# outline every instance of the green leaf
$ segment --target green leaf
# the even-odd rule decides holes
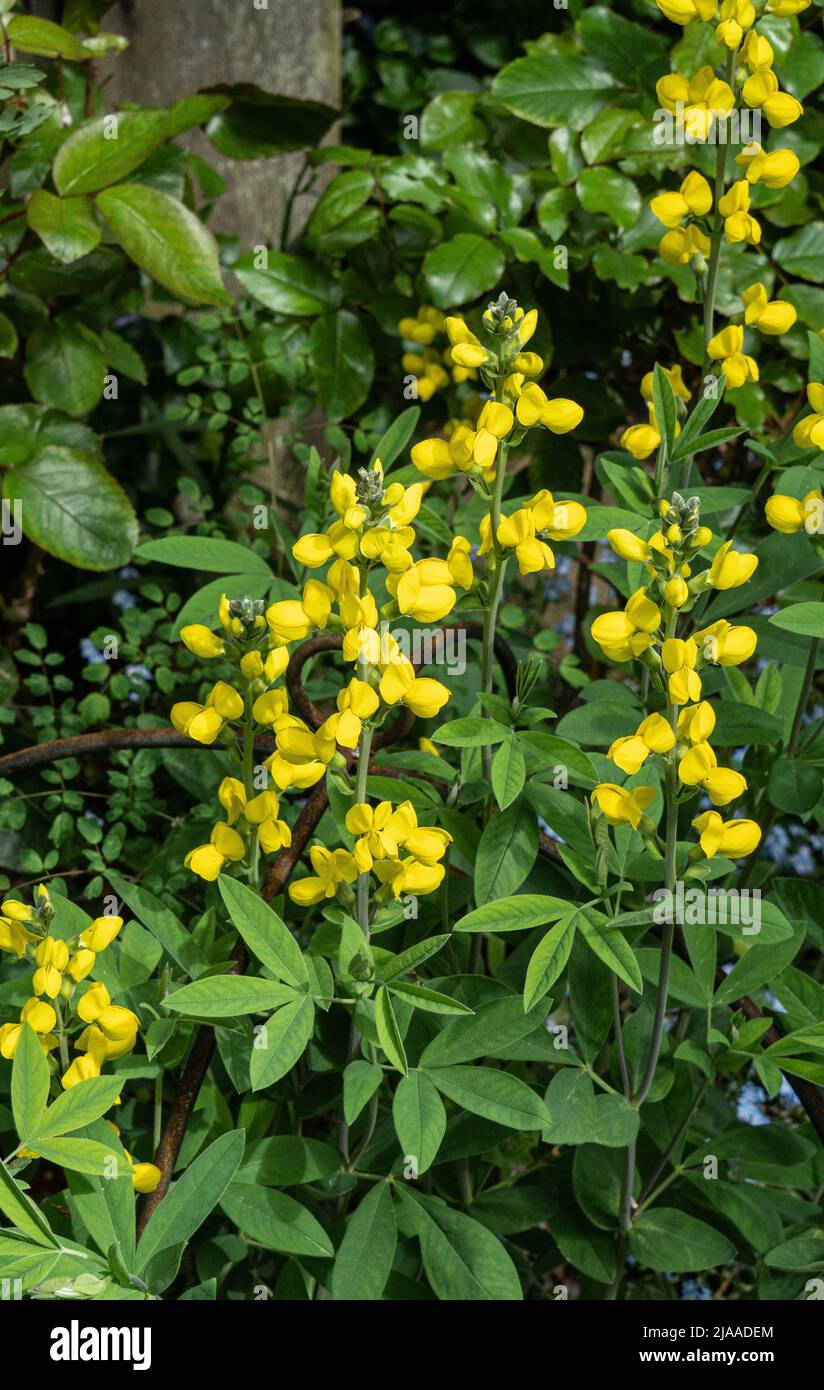
[[[398,1192],[419,1236],[423,1263],[427,1278],[439,1301],[520,1301],[522,1297],[520,1280],[510,1257],[500,1240],[483,1225],[461,1212],[450,1209],[439,1200],[411,1193],[400,1183]]]
[[[303,997],[285,1005],[276,1011],[258,1031],[252,1050],[250,1064],[250,1078],[253,1091],[257,1091],[275,1083],[293,1067],[302,1055],[311,1038],[314,1024],[315,1007],[311,999]]]
[[[91,1175],[69,1171],[67,1175],[72,1211],[77,1212],[83,1225],[103,1255],[107,1256],[114,1244],[119,1246],[128,1269],[133,1268],[135,1245],[135,1218],[136,1196],[132,1183],[131,1171],[122,1146],[105,1120],[97,1120],[86,1132],[86,1137],[107,1143],[117,1160],[119,1177]]]
[[[118,1177],[120,1173],[117,1151],[108,1144],[85,1139],[75,1138],[54,1137],[46,1140],[38,1140],[38,1153],[40,1157],[61,1167],[85,1174],[100,1175],[112,1174],[112,1181],[115,1176],[111,1171],[116,1167]]]
[[[789,964],[798,952],[803,936],[803,930],[799,930],[792,938],[772,945],[753,944],[721,983],[715,993],[716,1005],[733,1003],[770,980]]]
[[[407,982],[396,982],[389,986],[390,992],[408,1001],[411,1006],[436,1014],[464,1016],[472,1014],[472,1010],[455,999],[424,986]]]
[[[119,568],[129,561],[138,536],[138,524],[129,499],[116,482],[95,457],[59,446],[47,446],[24,463],[8,470],[3,479],[4,496],[9,500],[18,499],[23,503],[23,529],[28,538],[52,555],[81,569],[99,571]]]
[[[59,1246],[59,1241],[52,1231],[48,1222],[34,1202],[30,1199],[9,1172],[4,1162],[0,1159],[0,1209],[14,1226],[32,1239],[36,1244],[49,1248]]]
[[[222,1209],[239,1230],[268,1249],[309,1258],[328,1258],[334,1256],[334,1248],[328,1236],[319,1223],[301,1203],[281,1192],[236,1180],[227,1190],[220,1203]]]
[[[453,1066],[427,1069],[427,1074],[438,1089],[459,1106],[494,1122],[518,1130],[541,1130],[550,1122],[544,1101],[522,1081],[506,1072],[475,1066]]]
[[[812,281],[817,284],[824,283],[824,222],[812,221],[799,228],[788,237],[780,239],[773,248],[772,255],[777,264],[792,277]]]
[[[563,899],[536,894],[519,894],[483,904],[459,920],[454,927],[455,932],[496,932],[529,930],[549,923],[567,915],[571,905]]]
[[[428,1076],[421,1070],[413,1069],[399,1084],[393,1096],[392,1114],[395,1131],[405,1160],[414,1159],[417,1177],[427,1171],[437,1156],[446,1128],[446,1112],[437,1090]]]
[[[380,963],[378,969],[379,977],[383,983],[388,983],[417,968],[421,963],[438,953],[450,939],[447,933],[422,941],[408,948],[396,956]]]
[[[378,1182],[370,1189],[348,1221],[343,1239],[336,1256],[331,1279],[332,1296],[335,1300],[358,1301],[380,1301],[391,1271],[397,1242],[397,1230],[391,1191],[387,1182]]]
[[[494,756],[491,769],[492,788],[499,807],[503,811],[514,802],[523,788],[526,777],[526,769],[524,756],[517,738],[512,736],[501,744]]]
[[[656,362],[653,374],[653,402],[656,419],[659,423],[666,446],[667,456],[671,457],[674,444],[677,415],[676,401],[671,383],[663,368]]]
[[[770,624],[781,629],[807,637],[819,639],[824,637],[824,604],[817,602],[805,602],[793,604],[772,615],[769,619]]]
[[[63,197],[93,193],[119,182],[144,161],[168,137],[170,122],[166,111],[134,110],[107,115],[84,123],[71,133],[58,150],[52,171],[55,187]]]
[[[46,327],[36,329],[28,340],[24,373],[28,385],[35,400],[75,417],[86,415],[97,405],[103,394],[106,365],[101,343],[96,334],[82,324],[61,317]]]
[[[382,1068],[376,1064],[359,1059],[348,1064],[343,1073],[343,1102],[344,1114],[347,1124],[351,1126],[380,1085],[384,1074]]]
[[[596,1094],[588,1072],[583,1069],[566,1068],[557,1072],[546,1093],[546,1105],[551,1119],[543,1132],[544,1142],[555,1145],[571,1145],[595,1143],[607,1148],[624,1148],[636,1138],[639,1126],[639,1113],[622,1095]]]
[[[493,100],[517,116],[533,124],[544,127],[567,125],[578,131],[618,94],[618,89],[604,68],[589,60],[558,53],[536,53],[510,63],[498,73],[492,85],[491,94]]]
[[[643,993],[643,979],[634,952],[620,931],[616,929],[605,933],[603,929],[606,920],[602,914],[592,909],[584,909],[577,915],[582,936],[593,953],[626,983],[632,989],[639,993]]]
[[[237,1173],[235,1181],[277,1187],[293,1186],[313,1182],[330,1177],[340,1170],[340,1157],[331,1145],[293,1135],[276,1135],[261,1140],[251,1145],[245,1153],[243,1162]]]
[[[235,1015],[266,1012],[294,1001],[295,994],[293,989],[279,982],[250,977],[227,975],[215,975],[195,981],[167,995],[164,1001],[165,1006],[174,1012],[208,1018],[229,1018]]]
[[[423,262],[423,273],[435,305],[442,308],[462,306],[494,288],[504,272],[506,261],[503,251],[497,246],[478,235],[462,233],[445,241],[428,253]]]
[[[27,1136],[28,1146],[39,1148],[43,1140],[57,1137],[86,1126],[103,1117],[116,1103],[124,1084],[123,1078],[119,1076],[98,1076],[81,1081],[60,1095],[40,1118],[34,1129]]]
[[[411,406],[398,415],[382,436],[375,449],[370,462],[380,460],[386,472],[394,461],[402,454],[413,435],[417,426],[421,411],[419,406]]]
[[[59,198],[42,189],[37,189],[29,200],[26,210],[28,224],[41,239],[46,247],[57,260],[65,264],[70,263],[94,250],[101,240],[101,230],[94,218],[89,200],[81,197]]]
[[[227,304],[229,299],[221,280],[217,245],[212,235],[196,215],[177,200],[147,185],[135,184],[120,184],[97,194],[96,201],[116,240],[136,264],[172,294],[193,302],[220,305]]]
[[[27,16],[19,15],[12,17],[6,26],[8,37],[14,48],[26,53],[48,58],[63,58],[73,61],[87,62],[94,56],[76,36],[62,26],[49,20]]]
[[[349,310],[340,310],[333,314],[326,314],[316,320],[311,333],[311,348],[316,383],[321,404],[327,417],[335,423],[355,414],[368,395],[374,375],[374,354],[370,340],[361,320]]]
[[[248,253],[233,266],[233,273],[246,291],[267,308],[277,313],[300,317],[325,313],[339,303],[340,292],[336,282],[326,272],[300,257],[278,252],[268,251],[266,268],[255,267],[253,253]]]
[[[29,1024],[24,1021],[14,1056],[11,1081],[11,1100],[15,1126],[21,1144],[27,1145],[28,1135],[35,1130],[45,1113],[50,1087],[50,1072],[46,1056],[38,1038]]]
[[[229,105],[207,123],[206,134],[213,146],[228,159],[253,160],[318,145],[329,127],[341,115],[335,108],[316,101],[270,93],[250,83],[220,84],[206,90],[229,98]]]
[[[590,213],[604,212],[617,226],[626,231],[633,227],[638,220],[642,209],[642,200],[637,186],[625,175],[616,170],[601,166],[582,170],[577,183],[577,191],[582,207]]]
[[[477,1004],[474,1017],[451,1020],[425,1048],[421,1055],[421,1065],[428,1067],[449,1066],[487,1056],[494,1056],[527,1038],[541,1029],[548,1009],[541,1002],[525,1015],[521,995],[513,995]]]
[[[296,988],[306,987],[309,983],[309,972],[299,946],[289,930],[274,910],[247,886],[225,875],[219,875],[218,884],[224,903],[235,926],[252,952],[280,980]]]
[[[433,732],[433,741],[452,747],[479,747],[501,743],[511,736],[511,730],[506,726],[492,719],[469,716],[448,722]]]
[[[169,907],[143,887],[132,882],[113,870],[108,870],[108,880],[118,897],[123,900],[139,920],[155,937],[172,959],[189,975],[196,975],[207,967],[207,959],[190,934]]]
[[[676,1209],[654,1207],[639,1213],[630,1230],[629,1243],[631,1252],[638,1263],[656,1271],[671,1273],[702,1271],[727,1262],[735,1257],[735,1247],[719,1232],[703,1222]]]
[[[573,913],[558,922],[542,939],[531,956],[527,970],[524,988],[524,1010],[528,1011],[547,994],[566,966],[573,943],[579,913]]]
[[[796,1235],[774,1247],[765,1254],[765,1262],[772,1267],[784,1270],[808,1272],[824,1268],[824,1231],[817,1229]]]
[[[385,986],[380,986],[375,997],[375,1020],[379,1043],[390,1062],[405,1076],[407,1072],[407,1064],[406,1055],[389,994]]]
[[[774,763],[770,771],[767,790],[770,802],[779,809],[797,815],[803,815],[812,810],[818,805],[824,790],[824,779],[819,768],[795,759],[782,758]]]
[[[349,217],[366,203],[375,188],[375,176],[367,170],[353,169],[337,175],[326,187],[314,207],[305,228],[304,234],[310,241],[336,230]]]
[[[19,345],[19,341],[16,327],[5,313],[0,312],[0,358],[10,358],[14,356]]]
[[[265,559],[247,546],[217,537],[187,536],[171,536],[143,542],[135,553],[138,558],[155,561],[177,567],[226,574],[257,574],[271,576],[271,570]]]
[[[186,1243],[222,1198],[235,1175],[244,1154],[245,1136],[243,1130],[233,1130],[221,1135],[199,1154],[179,1179],[171,1185],[163,1199],[155,1208],[144,1230],[138,1246],[138,1273],[144,1271],[151,1260],[161,1252]]]
[[[478,847],[474,870],[474,890],[476,902],[484,903],[515,893],[529,873],[536,859],[538,850],[538,829],[534,812],[526,800],[522,799],[489,820],[483,831]]]
[[[443,150],[454,144],[464,144],[484,138],[485,127],[475,114],[478,98],[477,93],[472,91],[441,91],[425,106],[421,116],[419,134],[422,148],[435,151]]]

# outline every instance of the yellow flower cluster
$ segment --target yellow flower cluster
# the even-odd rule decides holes
[[[699,525],[697,498],[685,502],[678,494],[660,506],[664,527],[646,541],[624,529],[609,531],[607,540],[620,557],[645,564],[652,583],[635,591],[621,612],[605,613],[594,620],[591,634],[609,659],[618,662],[639,658],[667,696],[667,714],[652,713],[641,721],[634,733],[614,740],[606,755],[627,775],[635,775],[651,756],[675,762],[679,784],[687,796],[704,790],[714,807],[724,807],[747,791],[747,779],[735,769],[719,767],[709,740],[715,726],[715,711],[702,696],[701,667],[706,664],[736,666],[753,656],[757,635],[747,626],[734,626],[723,619],[682,638],[676,635],[677,621],[707,589],[729,589],[746,583],[757,568],[757,556],[733,552],[730,541],[719,545],[709,565],[693,576],[695,556],[713,542],[712,532]],[[753,821],[723,821],[715,810],[703,813],[693,821],[700,834],[701,849],[708,858],[719,852],[734,858],[751,853],[760,840],[760,829]],[[610,825],[628,824],[650,836],[655,828],[645,814],[656,793],[648,786],[632,790],[605,782],[594,789],[593,800]]]
[[[521,575],[554,569],[555,564],[554,553],[543,537],[558,541],[569,540],[578,534],[586,523],[586,511],[581,504],[573,500],[556,502],[551,493],[546,488],[534,496],[528,503],[500,521],[496,533],[498,545],[502,550],[514,552]],[[479,555],[484,556],[492,550],[492,520],[488,514],[481,519]]]
[[[33,907],[14,899],[5,899],[0,910],[0,948],[33,965],[32,994],[20,1011],[19,1022],[0,1025],[0,1055],[9,1060],[14,1059],[25,1025],[33,1030],[47,1056],[59,1049],[62,1069],[60,1084],[65,1091],[85,1080],[99,1076],[105,1062],[121,1058],[134,1049],[140,1022],[131,1010],[112,1003],[107,989],[101,982],[90,982],[82,993],[77,988],[93,972],[97,956],[111,944],[123,927],[123,918],[113,915],[96,918],[80,934],[67,940],[50,934],[55,913],[47,889],[41,884],[35,890]],[[134,1164],[130,1158],[134,1185],[141,1191],[153,1191],[160,1179],[160,1171],[152,1164]],[[80,1055],[68,1063],[68,1035],[81,1024],[82,1028],[73,1038],[73,1047]],[[67,1016],[74,1012],[73,1023]]]
[[[415,317],[403,317],[398,324],[398,330],[402,338],[413,346],[413,350],[406,350],[402,357],[403,370],[415,377],[417,399],[427,403],[437,391],[446,388],[452,382],[459,384],[476,379],[477,373],[471,362],[465,363],[452,345],[442,350],[431,345],[448,330],[449,321],[436,307],[420,306]]]
[[[388,800],[373,807],[362,801],[349,808],[345,820],[346,828],[356,839],[353,853],[343,850],[330,851],[320,846],[313,846],[309,856],[315,874],[295,881],[289,885],[289,896],[301,906],[310,906],[340,894],[341,886],[354,883],[359,874],[373,872],[381,885],[375,898],[378,903],[404,895],[421,896],[435,891],[443,880],[445,871],[441,862],[452,839],[448,832],[438,827],[419,826],[414,806],[408,800],[395,807]]]

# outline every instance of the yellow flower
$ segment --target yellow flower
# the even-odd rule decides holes
[[[715,30],[716,41],[730,49],[736,49],[741,43],[744,34],[755,23],[756,13],[750,0],[722,0],[720,11],[720,21]]]
[[[614,553],[625,560],[646,563],[650,557],[650,547],[648,543],[636,536],[630,531],[624,528],[614,528],[607,532],[607,540]]]
[[[662,591],[665,601],[673,607],[680,608],[689,600],[689,590],[684,578],[679,575],[674,575],[663,584]]]
[[[425,559],[418,562],[400,576],[389,575],[387,579],[387,588],[397,600],[400,612],[425,623],[434,623],[446,616],[454,606],[457,599],[456,591],[451,587],[452,575],[447,562],[439,559]]]
[[[301,906],[310,906],[334,897],[341,883],[352,884],[357,877],[358,871],[353,855],[342,849],[330,851],[320,846],[312,846],[309,853],[310,861],[315,872],[315,876],[306,877],[290,883],[288,890],[291,899]]]
[[[742,353],[744,330],[743,326],[729,325],[711,339],[708,345],[708,355],[714,360],[721,360],[721,370],[729,387],[734,389],[743,385],[748,381],[758,381],[759,375],[757,364],[753,358]]]
[[[765,512],[767,521],[772,528],[784,534],[795,534],[804,529],[809,534],[820,534],[824,529],[824,494],[818,489],[807,492],[803,500],[780,494],[774,494],[767,502]]]
[[[240,664],[241,673],[247,680],[252,681],[259,679],[263,676],[264,670],[264,665],[261,653],[257,649],[246,653],[241,659]]]
[[[667,192],[656,195],[650,202],[650,208],[654,215],[668,228],[676,228],[684,218],[691,214],[700,217],[706,215],[712,207],[712,191],[708,182],[699,172],[691,171],[682,182],[677,192]]]
[[[543,390],[535,383],[530,383],[521,390],[517,400],[516,413],[518,421],[526,427],[540,425],[556,434],[565,434],[576,428],[583,418],[583,409],[575,402],[566,398],[548,398]]]
[[[594,620],[590,632],[609,660],[622,663],[640,655],[653,643],[653,634],[660,625],[660,609],[648,598],[645,590],[641,588],[635,592],[627,603],[623,612],[614,612],[601,615]]]
[[[76,1010],[78,1017],[84,1022],[94,1026],[94,1034],[86,1029],[77,1043],[78,1048],[88,1051],[101,1060],[101,1051],[106,1059],[114,1059],[125,1055],[135,1044],[139,1023],[137,1016],[126,1008],[112,1004],[108,991],[104,985],[98,982],[90,986],[77,1003]]]
[[[587,516],[585,508],[579,503],[573,500],[556,502],[551,492],[542,488],[526,506],[532,516],[537,533],[546,533],[552,540],[561,541],[571,539],[579,533],[586,523]]]
[[[411,833],[417,829],[417,818],[412,804],[407,801],[395,808],[390,801],[384,801],[374,808],[365,803],[356,803],[347,813],[345,823],[351,834],[358,836],[354,850],[354,858],[360,872],[367,872],[372,866],[374,860],[397,857],[399,849]]]
[[[89,949],[79,949],[72,956],[69,963],[67,972],[72,980],[78,983],[88,976],[95,963],[95,952]]]
[[[725,194],[718,200],[718,209],[725,220],[725,236],[728,242],[733,243],[746,242],[756,246],[761,240],[761,225],[749,214],[750,198],[750,186],[746,178],[733,183]]]
[[[314,732],[302,721],[290,715],[282,723],[276,734],[276,752],[269,757],[264,764],[270,772],[277,787],[282,791],[292,786],[303,789],[313,785],[325,775],[326,767],[336,753],[336,744],[334,736],[325,726]]]
[[[607,757],[629,775],[635,775],[651,753],[666,753],[675,745],[675,735],[669,722],[660,714],[652,714],[642,721],[634,735],[621,737],[614,741],[608,750]]]
[[[763,67],[752,73],[743,86],[742,95],[746,104],[752,108],[762,108],[771,128],[783,128],[797,121],[803,114],[803,107],[799,101],[787,93],[780,92],[777,78],[771,68]]]
[[[810,383],[807,388],[807,395],[813,414],[806,416],[797,423],[793,431],[793,440],[801,448],[815,447],[819,449],[824,449],[824,384],[818,383]]]
[[[706,64],[693,78],[688,79],[677,73],[668,74],[661,78],[655,86],[659,100],[664,108],[677,115],[687,137],[692,142],[704,142],[712,133],[716,120],[733,110],[735,105],[735,96],[729,85],[716,77],[712,67]]]
[[[787,186],[794,179],[800,168],[800,162],[795,152],[789,149],[782,149],[766,153],[756,141],[744,147],[736,159],[736,164],[744,167],[747,180],[751,183],[763,183],[766,188],[779,189]]]
[[[668,675],[668,689],[669,697],[673,704],[682,705],[699,700],[701,695],[701,680],[695,668],[699,653],[694,638],[685,639],[669,638],[662,645],[662,660],[665,671]]]
[[[656,450],[661,442],[661,436],[653,406],[650,402],[648,406],[649,423],[630,426],[623,433],[620,440],[621,445],[639,461],[647,458]]]
[[[268,691],[257,697],[252,708],[252,714],[255,721],[261,724],[270,725],[277,729],[288,712],[288,692],[283,688]]]
[[[337,699],[338,715],[329,717],[324,727],[342,747],[353,749],[357,747],[361,734],[362,722],[368,719],[377,711],[380,702],[377,692],[364,681],[353,678],[345,689],[338,693]]]
[[[437,890],[444,878],[445,874],[444,866],[438,863],[431,865],[424,864],[413,857],[376,861],[374,868],[376,875],[382,883],[387,885],[395,899],[403,895],[421,896]]]
[[[81,946],[96,953],[101,952],[107,948],[119,933],[123,925],[123,917],[112,915],[106,915],[93,920],[89,927],[82,932],[79,939]]]
[[[0,949],[10,952],[21,958],[25,953],[26,943],[38,939],[26,929],[21,921],[5,917],[0,917]]]
[[[226,812],[229,825],[234,825],[246,806],[246,794],[243,784],[238,778],[226,777],[221,781],[218,791],[218,800]]]
[[[615,784],[603,783],[595,787],[591,795],[592,801],[596,803],[610,826],[629,824],[633,829],[637,829],[647,809],[655,798],[656,793],[654,787],[639,787],[631,791]]]
[[[163,1178],[160,1169],[152,1163],[144,1162],[133,1164],[131,1172],[133,1189],[139,1194],[148,1194],[154,1192]]]
[[[778,335],[787,331],[796,323],[797,313],[793,306],[783,301],[768,301],[766,289],[761,283],[755,283],[742,292],[742,299],[745,309],[745,324],[756,327],[763,333],[770,335]]]
[[[208,659],[224,656],[225,649],[222,640],[206,626],[201,624],[183,626],[180,632],[180,637],[189,651],[199,658]]]
[[[313,625],[301,602],[297,600],[281,600],[271,605],[266,611],[265,617],[270,629],[281,642],[288,643],[308,637],[312,629]]]
[[[688,749],[679,762],[678,769],[679,780],[687,787],[701,786],[709,795],[714,806],[723,806],[744,793],[748,785],[745,776],[733,769],[718,768],[715,752],[707,742],[698,742]]]
[[[83,1081],[94,1078],[100,1075],[100,1064],[93,1054],[89,1053],[83,1056],[75,1058],[61,1078],[61,1085],[64,1090],[68,1090]]]
[[[227,823],[219,822],[213,827],[209,844],[196,847],[185,856],[184,865],[204,880],[211,881],[215,880],[227,862],[236,862],[244,858],[245,850],[243,841],[238,833]]]
[[[35,995],[47,994],[51,998],[55,998],[60,992],[63,974],[68,966],[69,950],[66,942],[47,936],[38,945],[35,955],[37,966],[32,979],[32,988]]]
[[[747,34],[741,49],[741,57],[751,72],[772,68],[774,59],[774,54],[771,44],[763,35],[759,35],[755,29]]]
[[[465,590],[471,589],[474,580],[474,576],[471,558],[471,542],[461,535],[457,535],[452,542],[446,560],[453,584]]]
[[[723,619],[694,634],[694,640],[701,650],[702,657],[705,661],[725,667],[740,665],[751,657],[757,645],[757,635],[751,628],[744,626],[733,626],[727,620]]]
[[[497,530],[497,543],[505,549],[514,549],[521,575],[554,569],[554,554],[548,545],[536,537],[536,526],[531,512],[526,509],[518,509],[511,516],[503,518]],[[485,553],[489,547],[485,540],[478,553]],[[488,531],[488,526],[482,529]]]
[[[430,344],[438,334],[443,331],[444,323],[444,318],[440,311],[432,306],[425,305],[419,307],[416,317],[407,316],[401,319],[398,324],[398,330],[401,336],[411,341],[424,345]]]
[[[656,0],[658,7],[664,15],[674,23],[685,27],[694,21],[699,20],[709,21],[715,14],[717,10],[717,0]]]
[[[720,547],[713,559],[709,571],[709,581],[712,586],[720,590],[724,590],[738,587],[747,582],[755,571],[759,563],[758,557],[753,554],[744,554],[732,551],[732,541],[728,541]]]
[[[13,1059],[22,1031],[23,1025],[27,1022],[37,1035],[49,1035],[56,1024],[56,1012],[52,1006],[37,998],[30,998],[23,1007],[20,1013],[20,1022],[16,1024],[7,1024],[0,1027],[0,1055],[9,1060]]]
[[[706,742],[715,728],[716,718],[713,708],[706,700],[700,703],[684,708],[679,715],[677,725],[677,736],[679,740],[686,740],[693,744]]]
[[[171,707],[170,719],[175,729],[202,744],[209,745],[213,743],[223,729],[224,721],[215,708],[192,702],[178,702]]]
[[[708,859],[720,852],[727,858],[735,859],[749,856],[757,847],[761,838],[761,830],[755,822],[750,820],[733,820],[725,823],[717,811],[706,811],[691,822],[699,831],[701,847]]]
[[[669,381],[676,398],[686,403],[691,399],[691,393],[683,380],[682,368],[678,363],[669,368],[662,368]],[[643,398],[649,402],[653,400],[653,393],[654,371],[649,371],[643,376],[641,384],[641,393]]]
[[[694,222],[684,227],[679,227],[665,233],[659,243],[658,250],[660,255],[669,265],[688,265],[695,255],[704,259],[710,255],[711,243],[709,237]]]

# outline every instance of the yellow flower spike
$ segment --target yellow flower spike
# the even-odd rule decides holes
[[[75,1058],[61,1078],[61,1085],[64,1090],[68,1090],[83,1081],[100,1076],[100,1064],[90,1052],[83,1056]]]
[[[793,306],[783,301],[769,301],[765,287],[758,282],[743,291],[742,298],[745,310],[745,324],[756,327],[763,333],[770,335],[779,335],[789,330],[796,323],[797,313]]]
[[[650,548],[647,542],[640,539],[627,529],[621,528],[614,528],[607,532],[607,541],[614,553],[626,560],[646,563],[650,556]]]
[[[210,659],[219,657],[224,655],[225,649],[223,641],[205,625],[198,624],[184,626],[180,632],[181,639],[190,652],[201,659]]]
[[[590,798],[599,808],[610,826],[629,824],[633,829],[637,829],[647,809],[655,798],[656,792],[654,787],[639,787],[631,791],[615,784],[603,783],[595,787]]]
[[[115,915],[106,915],[93,920],[89,927],[81,933],[79,940],[82,947],[98,953],[106,949],[116,937],[123,926],[123,918]]]
[[[715,728],[716,718],[712,705],[706,701],[684,708],[679,715],[677,725],[677,736],[679,740],[686,740],[693,744],[703,743],[707,741]]]
[[[772,189],[780,189],[788,186],[799,172],[800,162],[794,151],[787,148],[766,153],[758,143],[754,142],[744,148],[736,158],[736,164],[744,168],[747,180],[752,184],[761,182],[766,187]]]
[[[824,531],[824,495],[819,489],[808,492],[803,500],[780,494],[774,494],[767,502],[765,510],[766,519],[772,528],[784,534],[795,534],[804,529],[810,534],[818,534]]]
[[[688,587],[685,581],[679,574],[667,580],[663,586],[663,595],[667,603],[676,608],[681,608],[688,600],[690,596]]]
[[[752,656],[757,644],[757,635],[751,628],[744,626],[734,626],[724,619],[722,619],[694,634],[694,640],[704,660],[710,663],[724,666],[736,666],[745,662]]]
[[[32,978],[32,988],[35,995],[45,994],[54,999],[60,993],[63,974],[67,968],[69,959],[69,949],[66,942],[48,936],[40,942],[35,953],[37,967]]]
[[[692,823],[699,832],[701,848],[708,859],[720,852],[727,858],[735,859],[745,857],[754,852],[761,839],[761,830],[755,822],[750,820],[734,820],[725,823],[717,811],[707,811],[694,819]]]
[[[759,562],[755,554],[745,554],[732,551],[732,541],[728,541],[721,546],[714,557],[709,570],[709,582],[712,587],[722,590],[738,587],[747,582],[755,571]]]
[[[246,794],[243,783],[239,779],[232,777],[226,777],[221,781],[218,791],[218,800],[225,811],[230,825],[234,825],[246,806]]]
[[[162,1179],[162,1174],[159,1168],[152,1163],[142,1162],[133,1165],[131,1175],[133,1189],[140,1194],[150,1194],[156,1190]]]
[[[716,41],[732,51],[740,45],[745,32],[755,23],[756,13],[750,0],[723,0],[719,13],[720,21],[715,30]]]

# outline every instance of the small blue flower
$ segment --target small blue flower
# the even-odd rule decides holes
[[[690,1277],[681,1282],[679,1295],[681,1300],[690,1301],[704,1301],[712,1299],[712,1294],[709,1288],[694,1277]]]
[[[769,1119],[763,1108],[768,1099],[765,1091],[759,1086],[752,1082],[747,1082],[742,1086],[737,1099],[737,1116],[740,1122],[756,1127],[769,1123]]]
[[[94,644],[90,638],[81,638],[79,644],[79,651],[84,661],[89,664],[94,664],[103,663],[105,658],[103,654]]]

